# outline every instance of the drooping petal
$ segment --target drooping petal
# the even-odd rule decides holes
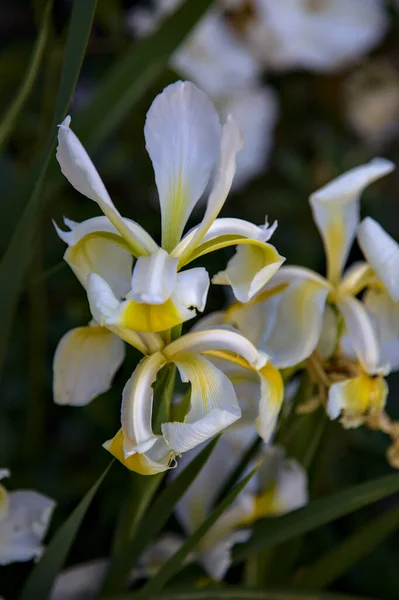
[[[87,288],[87,279],[90,273],[95,273],[102,277],[110,286],[116,296],[120,298],[126,295],[130,289],[130,285],[133,261],[133,257],[130,252],[117,243],[119,240],[124,241],[122,237],[109,233],[93,233],[85,236],[76,244],[68,248],[64,255],[64,259],[71,268],[83,287]]]
[[[135,256],[145,255],[147,252],[140,240],[133,232],[122,217],[113,204],[105,187],[98,173],[86,151],[81,143],[70,127],[71,117],[67,116],[59,127],[58,136],[58,143],[56,156],[61,168],[63,174],[75,189],[87,197],[95,201],[109,220],[127,242]]]
[[[399,302],[393,302],[385,288],[376,287],[368,289],[363,299],[364,304],[367,310],[374,318],[373,323],[376,328],[380,344],[381,361],[389,363],[392,370],[394,371],[399,369]]]
[[[338,177],[310,196],[310,202],[316,224],[323,239],[327,261],[327,267],[328,279],[337,285],[343,268],[348,257],[349,251],[355,237],[359,221],[359,199],[361,194],[367,186],[393,170],[395,166],[389,160],[377,158],[366,164],[357,167]]]
[[[55,404],[81,406],[86,405],[99,395],[109,390],[114,376],[124,360],[125,354],[124,342],[114,334],[101,327],[94,326],[76,328],[66,333],[59,342],[54,356],[53,367],[54,374],[53,381],[53,391]]]
[[[97,559],[93,560],[69,567],[61,572],[56,579],[50,595],[50,600],[95,600],[99,593],[109,565],[109,560],[105,559]]]
[[[247,515],[252,505],[252,499],[247,497],[248,502],[245,504],[242,502],[227,510],[204,537],[199,546],[200,553],[199,560],[205,570],[212,579],[216,581],[221,581],[224,577],[233,562],[232,551],[234,545],[246,542],[252,534],[250,529],[235,529]],[[224,522],[232,515],[231,523]],[[220,527],[220,532],[215,529]]]
[[[184,256],[180,260],[187,262],[190,255],[193,251],[201,242],[203,238],[217,217],[223,206],[230,190],[236,169],[236,155],[241,150],[243,142],[241,133],[236,123],[230,115],[223,127],[221,140],[218,166],[216,175],[212,190],[209,197],[205,214],[202,221],[196,230],[191,240],[185,249]]]
[[[264,331],[262,349],[268,354],[273,365],[279,368],[294,366],[310,356],[319,341],[322,325],[327,296],[330,290],[328,284],[321,278],[304,269],[287,267],[280,270],[270,284],[272,286],[274,282],[278,286],[285,283],[289,285],[277,296],[272,296],[269,303],[274,312],[269,315],[269,320],[266,316],[263,324],[261,313],[257,313],[261,319],[259,323],[259,329]],[[268,307],[265,302],[265,316]]]
[[[153,304],[157,305],[165,303],[171,296],[176,286],[177,276],[177,269],[178,259],[170,257],[166,251],[161,248],[149,257],[139,257],[134,268],[132,278],[131,291],[128,297],[138,303]]]
[[[330,389],[328,398],[327,413],[330,419],[337,419],[341,414],[341,420],[345,428],[357,427],[363,424],[367,419],[379,416],[382,412],[384,408],[388,391],[388,386],[385,380],[381,377],[371,377],[366,374],[361,374],[360,376],[333,384]]]
[[[207,96],[192,83],[179,81],[166,87],[155,99],[148,112],[144,131],[147,149],[153,164],[160,202],[162,219],[162,246],[170,252],[179,241],[188,218],[193,208],[206,188],[218,155],[220,140],[220,122],[217,112]]]
[[[163,472],[171,468],[174,458],[174,454],[167,446],[163,439],[157,439],[156,443],[145,453],[136,453],[126,456],[124,451],[125,445],[125,437],[121,428],[114,437],[103,444],[103,447],[108,451],[127,468],[142,475],[151,475]]]
[[[366,310],[361,302],[355,298],[348,296],[342,296],[337,303],[338,308],[342,314],[356,354],[365,371],[370,374],[387,373],[387,366],[381,365],[379,342],[375,328]]]
[[[360,225],[358,231],[358,238],[359,244],[368,262],[375,272],[377,276],[385,285],[393,301],[399,302],[399,243],[385,231],[374,219],[367,217]]]
[[[275,430],[279,413],[281,408],[284,396],[284,387],[282,378],[279,372],[271,363],[267,363],[259,372],[261,393],[260,391],[259,414],[256,420],[256,428],[259,435],[265,442],[269,442]]]
[[[28,490],[20,490],[9,493],[9,510],[7,516],[0,524],[0,566],[15,562],[27,561],[40,556],[43,550],[42,541],[46,533],[52,513],[55,507],[55,501],[37,492]]]
[[[162,433],[168,445],[177,453],[182,453],[191,449],[214,436],[240,418],[241,412],[232,383],[223,373],[208,360],[199,355],[187,354],[176,357],[174,361],[179,371],[182,381],[191,383],[190,408],[183,423],[177,422],[166,423],[162,424]]]
[[[226,351],[234,357],[236,355],[243,357],[250,365],[257,369],[265,365],[267,361],[267,357],[263,353],[258,351],[252,343],[247,340],[244,336],[236,332],[223,329],[215,329],[211,330],[201,331],[186,334],[173,342],[166,347],[163,353],[168,360],[175,362],[179,355],[205,353],[209,351],[222,350]]]
[[[277,251],[271,244],[243,245],[238,247],[234,256],[228,263],[227,268],[223,271],[215,275],[212,280],[213,284],[230,285],[235,296],[239,301],[244,303],[248,301],[267,284],[283,263],[285,259]]]
[[[124,438],[124,454],[126,458],[136,453],[143,453],[150,449],[156,442],[159,437],[154,434],[152,428],[152,415],[153,393],[152,385],[155,381],[159,371],[166,363],[166,358],[159,352],[141,360],[123,390],[121,411],[122,427]]]
[[[198,268],[191,269],[178,273],[175,294],[176,298],[186,307],[194,307],[202,312],[205,309],[210,282],[208,273],[204,267],[196,267]]]

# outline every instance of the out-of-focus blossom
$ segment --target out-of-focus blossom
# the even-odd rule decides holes
[[[381,40],[388,26],[388,20],[385,3],[381,0],[243,0],[238,2],[233,2],[230,11],[230,23],[240,32],[255,54],[265,65],[277,70],[299,67],[319,72],[341,69],[358,60]]]
[[[267,361],[267,357],[261,353],[239,333],[223,329],[210,329],[186,334],[168,345],[163,350],[143,359],[136,369],[124,389],[122,403],[122,428],[113,439],[105,444],[105,448],[130,469],[146,475],[164,471],[174,465],[176,456],[188,451],[215,435],[242,417],[234,386],[234,380],[208,359],[215,358],[248,371],[258,379],[258,416],[256,420],[258,433],[268,442],[273,430],[276,417],[281,407],[283,387],[280,375]],[[161,423],[161,435],[154,434],[152,424],[152,414],[153,384],[160,369],[171,362],[175,364],[183,382],[191,383],[190,406],[182,421],[166,422]]]
[[[330,386],[327,410],[331,418],[342,416],[342,422],[346,427],[356,426],[381,414],[384,408],[388,387],[382,376],[389,371],[389,366],[381,361],[380,344],[374,323],[364,304],[355,296],[370,283],[371,269],[384,271],[383,280],[396,294],[398,283],[396,264],[397,258],[396,243],[386,238],[387,234],[375,244],[370,243],[376,233],[365,235],[367,225],[362,225],[359,236],[361,245],[371,266],[365,263],[357,265],[342,276],[342,272],[359,225],[359,199],[361,193],[367,185],[392,171],[394,165],[385,159],[375,159],[369,163],[353,169],[325,186],[310,197],[311,208],[325,247],[327,266],[327,279],[305,268],[293,266],[284,267],[274,277],[271,283],[246,305],[235,304],[227,310],[228,321],[235,325],[254,343],[268,354],[272,363],[279,368],[297,365],[310,356],[322,340],[322,346],[330,351],[339,343],[343,328],[348,332],[359,366],[352,366],[346,375],[341,373],[338,381]]]
[[[43,551],[42,541],[45,536],[56,502],[42,494],[31,490],[20,490],[8,492],[4,486],[0,483],[0,565],[6,565],[10,563],[28,561],[40,557]],[[0,469],[0,480],[11,475],[7,469]]]
[[[382,60],[375,60],[353,72],[345,81],[344,94],[344,107],[346,119],[353,130],[361,139],[371,146],[380,148],[384,143],[388,142],[398,134],[399,130],[399,72],[387,62]]]

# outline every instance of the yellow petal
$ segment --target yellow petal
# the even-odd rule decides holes
[[[107,450],[126,467],[130,470],[138,473],[142,475],[151,475],[165,471],[171,467],[173,460],[173,452],[167,453],[163,461],[159,462],[151,459],[145,454],[139,454],[137,453],[125,458],[123,449],[124,443],[124,438],[122,430],[121,428],[112,439],[104,443],[103,447]]]
[[[282,405],[284,394],[284,387],[283,380],[280,373],[271,363],[267,363],[263,368],[259,370],[259,375],[261,383],[261,394],[259,404],[259,415],[256,419],[256,426],[258,434],[265,442],[269,441],[275,430],[279,413]]]
[[[109,324],[114,324],[140,332],[157,332],[167,330],[192,318],[196,315],[195,310],[188,309],[180,303],[172,297],[162,304],[151,304],[139,303],[132,300],[122,303],[121,310],[117,317],[117,322]]]
[[[385,380],[381,377],[374,377],[366,374],[362,374],[355,378],[336,383],[330,388],[327,409],[328,414],[331,419],[335,419],[342,415],[342,422],[346,428],[356,427],[364,423],[367,418],[372,418],[378,416],[383,411],[388,393],[388,386]]]

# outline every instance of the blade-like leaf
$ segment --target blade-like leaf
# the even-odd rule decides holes
[[[51,19],[53,0],[48,0],[44,9],[40,28],[26,73],[24,78],[8,108],[0,121],[0,152],[9,136],[22,108],[30,93],[36,78],[51,27]]]
[[[43,599],[48,598],[51,589],[56,577],[62,568],[79,529],[83,519],[97,491],[112,465],[112,461],[110,464],[91,488],[52,538],[38,564],[34,567],[23,588],[19,600],[32,600],[32,598]]]
[[[0,372],[2,367],[7,347],[11,327],[18,297],[23,285],[25,272],[30,261],[35,244],[35,237],[44,195],[43,186],[50,161],[54,153],[56,138],[56,125],[61,121],[70,102],[79,74],[91,28],[97,0],[75,0],[72,13],[57,99],[57,103],[49,138],[43,153],[23,187],[26,192],[27,201],[25,209],[12,237],[9,245],[0,265],[0,288],[4,291],[0,296],[0,311],[2,315],[2,328],[0,338]]]
[[[238,586],[233,587],[194,589],[162,592],[162,596],[154,596],[152,600],[374,600],[370,597],[364,598],[357,596],[340,594],[320,593],[315,592],[307,593],[288,590],[286,591],[267,591],[242,588]],[[116,596],[109,596],[106,600],[132,600],[138,595],[134,593],[129,593]]]
[[[317,590],[322,589],[343,575],[354,565],[361,559],[373,550],[389,536],[399,528],[399,506],[395,506],[394,508],[377,517],[365,525],[340,543],[307,568],[305,568],[301,571],[301,575],[296,582],[296,586],[302,589]]]
[[[139,557],[153,538],[160,532],[172,514],[177,503],[182,497],[196,477],[209,458],[219,438],[217,437],[208,444],[187,466],[175,479],[169,482],[140,523],[131,542],[126,546],[112,559],[109,571],[103,587],[104,593],[123,589],[125,581],[129,573],[136,563]]]
[[[240,561],[260,550],[271,547],[308,532],[322,525],[328,523],[399,491],[399,473],[383,477],[358,485],[349,488],[341,492],[311,502],[306,506],[283,516],[271,519],[263,519],[256,524],[252,536],[247,542],[236,547],[233,552],[234,561]]]
[[[163,22],[162,26],[152,35],[135,43],[121,59],[109,70],[92,100],[74,119],[74,127],[85,144],[90,149],[105,139],[121,122],[159,74],[167,63],[170,56],[177,48],[207,9],[212,4],[213,0],[187,0],[180,8]]]
[[[210,515],[188,540],[182,546],[162,567],[154,577],[146,583],[146,585],[134,596],[138,600],[145,600],[153,597],[161,591],[165,585],[179,570],[189,553],[193,551],[200,541],[212,526],[237,497],[258,470],[257,466],[234,488],[218,506],[214,509]]]

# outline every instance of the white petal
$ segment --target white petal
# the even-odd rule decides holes
[[[277,421],[284,397],[284,387],[282,378],[278,370],[272,364],[268,363],[259,371],[260,385],[259,415],[256,419],[256,427],[258,435],[266,442],[269,442],[276,428]]]
[[[161,535],[142,555],[139,560],[139,567],[136,572],[135,576],[150,578],[155,575],[164,564],[180,549],[184,542],[184,539],[180,536],[174,533],[166,533]],[[184,564],[190,561],[188,556]]]
[[[149,257],[139,257],[134,267],[129,298],[139,303],[156,304],[162,304],[168,300],[172,294],[175,288],[177,279],[177,269],[178,259],[170,257],[166,251],[161,248]]]
[[[337,419],[342,413],[342,423],[346,428],[357,427],[361,425],[366,421],[368,417],[375,417],[381,414],[384,408],[388,392],[388,387],[386,381],[380,377],[371,377],[365,374],[362,374],[355,378],[345,380],[334,384],[330,387],[327,408],[327,413],[330,419]]]
[[[359,244],[368,262],[375,272],[377,276],[385,285],[393,301],[399,301],[399,244],[373,219],[368,217],[359,225],[358,236]]]
[[[389,363],[392,370],[399,370],[399,302],[393,302],[386,289],[370,288],[366,293],[363,299],[365,307],[374,319],[373,323],[377,331],[380,343],[381,361]]]
[[[168,447],[163,439],[158,436],[152,446],[144,453],[138,453],[130,449],[132,445],[130,441],[125,437],[121,428],[114,437],[103,444],[103,447],[122,463],[128,469],[141,475],[151,475],[163,472],[175,466],[174,457],[174,453]]]
[[[232,554],[232,549],[234,545],[246,542],[252,534],[250,529],[244,530],[232,531],[226,535],[221,539],[205,549],[200,555],[200,561],[208,575],[215,581],[222,581],[233,561]],[[203,544],[206,543],[206,536],[204,536]]]
[[[149,357],[143,358],[134,371],[132,376],[125,386],[123,391],[121,412],[122,422],[122,429],[125,437],[124,442],[124,453],[126,458],[136,453],[143,453],[149,450],[155,443],[157,439],[152,430],[152,412],[153,392],[152,385],[155,381],[158,372],[166,362],[161,353],[155,353]]]
[[[340,176],[310,196],[310,201],[315,221],[323,239],[328,265],[328,278],[334,283],[338,283],[351,246],[354,240],[359,221],[359,199],[361,194],[367,186],[393,170],[395,166],[389,160],[377,158],[366,164],[355,168]]]
[[[10,477],[11,473],[9,469],[5,469],[3,468],[1,469],[0,470],[0,480],[1,480],[5,478]]]
[[[283,282],[285,277],[289,285],[277,298],[277,300],[271,299],[271,305],[275,312],[268,327],[269,331],[265,337],[262,347],[269,355],[273,364],[279,368],[283,368],[296,365],[308,357],[314,350],[320,338],[326,301],[329,289],[324,282],[320,282],[306,277],[291,277],[288,269],[286,272],[279,274],[276,284]],[[264,303],[265,312],[268,308],[268,303]],[[261,329],[263,325],[261,321],[258,325]]]
[[[58,143],[56,156],[61,168],[61,171],[75,189],[87,197],[95,201],[107,217],[128,243],[136,255],[146,254],[146,251],[142,244],[127,225],[113,204],[103,183],[98,173],[86,151],[75,134],[70,128],[71,117],[67,116],[59,127],[58,136]]]
[[[175,291],[176,296],[182,304],[184,304],[187,308],[194,307],[202,312],[205,308],[210,284],[209,275],[204,267],[199,267],[178,273],[177,278],[177,283]]]
[[[369,316],[362,303],[355,298],[349,296],[345,296],[336,304],[343,316],[356,354],[366,372],[370,374],[383,373],[387,373],[387,366],[382,365],[380,359],[380,349],[377,334]]]
[[[220,140],[220,122],[216,110],[206,95],[190,82],[177,82],[165,88],[155,99],[148,112],[144,131],[147,149],[153,164],[162,213],[162,246],[169,251],[178,243],[190,213],[207,186],[211,173],[217,158]]]
[[[213,186],[208,201],[204,217],[191,241],[188,245],[185,251],[185,255],[189,255],[199,244],[220,212],[226,200],[232,184],[236,169],[236,156],[242,147],[242,137],[237,125],[230,115],[228,119],[223,127],[220,148],[219,160],[216,174]]]
[[[212,437],[230,425],[242,415],[238,404],[233,385],[227,377],[209,361],[201,356],[192,354],[173,359],[180,373],[182,381],[191,383],[190,409],[183,423],[175,422],[162,424],[162,432],[167,443],[177,453],[185,452]]]
[[[28,490],[19,490],[9,493],[10,504],[7,518],[0,523],[0,565],[5,565],[10,563],[30,560],[41,555],[43,548],[41,543],[46,533],[51,516],[56,503],[51,499],[37,492]]]
[[[216,284],[231,285],[233,293],[238,300],[243,303],[247,302],[268,283],[271,278],[278,270],[285,260],[272,245],[268,244],[258,245],[249,245],[239,245],[234,256],[228,263],[226,270],[220,272],[213,277],[212,282]]]
[[[55,403],[62,405],[84,406],[99,395],[109,390],[115,374],[123,362],[125,355],[124,342],[112,333],[101,327],[91,326],[76,328],[66,333],[59,342],[54,356],[53,367],[54,374],[53,381],[53,391]]]
[[[64,570],[57,577],[51,592],[50,600],[94,600],[100,591],[102,583],[108,567],[108,559],[97,559],[70,567]]]
[[[163,353],[169,360],[173,361],[181,355],[188,353],[195,354],[215,350],[225,350],[242,357],[252,366],[257,369],[262,367],[267,362],[267,358],[255,348],[256,347],[243,336],[235,332],[222,329],[215,329],[186,334],[170,344],[165,349]]]

